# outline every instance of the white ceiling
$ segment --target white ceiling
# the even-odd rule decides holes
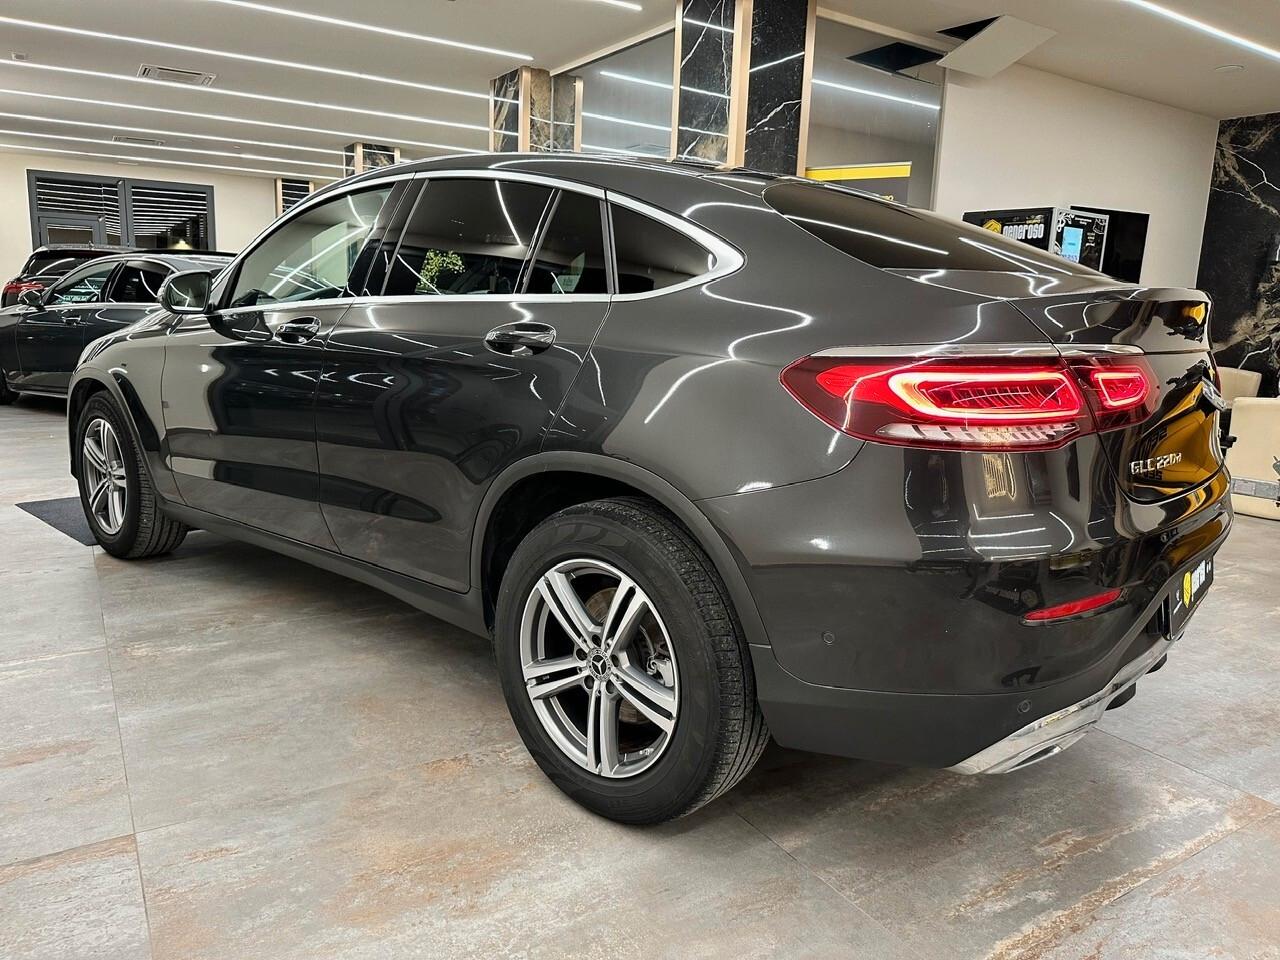
[[[992,16],[1012,15],[1056,31],[1056,35],[1021,61],[1026,65],[1104,87],[1217,118],[1280,112],[1280,60],[1257,53],[1165,18],[1123,0],[820,0],[821,7],[921,35],[936,35],[936,31]],[[1157,0],[1162,7],[1280,50],[1280,0]],[[1229,64],[1245,66],[1242,72],[1220,73],[1215,68]]]
[[[0,112],[22,117],[0,116],[0,144],[150,158],[176,164],[210,164],[297,175],[337,175],[341,146],[355,138],[399,144],[407,157],[427,156],[453,148],[485,149],[488,80],[525,61],[553,69],[668,23],[674,0],[364,0],[260,0],[268,4],[526,54],[530,61],[286,17],[210,0],[2,0],[0,16],[196,47],[192,52],[55,32],[0,21],[0,91]],[[823,0],[822,7],[919,35],[985,16],[1009,13],[1058,31],[1055,37],[1023,61],[1031,66],[1216,117],[1280,111],[1280,62],[1163,19],[1119,0]],[[1264,43],[1280,48],[1280,2],[1265,0],[1160,0],[1188,14]],[[134,76],[143,62],[218,74],[211,90],[54,71],[52,67]],[[353,77],[329,75],[215,55],[217,50],[454,88],[470,97]],[[52,138],[58,136],[107,140],[124,133],[160,138],[179,152]],[[227,91],[296,100],[291,104],[228,95]],[[1244,72],[1221,74],[1214,67],[1242,63]],[[30,67],[12,62],[13,51],[27,55]],[[123,127],[150,128],[161,133],[130,132]],[[89,100],[111,101],[132,106],[102,106]],[[280,146],[251,145],[246,140],[270,141]]]

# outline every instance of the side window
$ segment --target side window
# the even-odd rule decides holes
[[[391,190],[389,186],[345,195],[311,208],[280,226],[247,256],[240,266],[228,307],[236,307],[335,298],[346,294],[348,276]]]
[[[116,275],[112,283],[108,298],[112,303],[154,303],[158,301],[159,288],[170,272],[159,264],[137,262],[124,265]]]
[[[552,193],[552,189],[524,182],[441,178],[427,182],[409,218],[387,280],[385,295],[495,295],[516,293],[529,248]]]
[[[116,261],[103,264],[99,264],[90,269],[72,274],[54,286],[46,302],[47,306],[58,304],[65,305],[98,302],[104,299],[103,290],[110,275],[117,265]]]
[[[527,292],[545,294],[603,294],[608,292],[602,221],[601,201],[584,195],[562,190],[531,269]]]
[[[653,219],[616,204],[612,204],[613,235],[617,266],[619,293],[638,293],[654,291],[686,281],[709,271],[714,265],[714,258],[706,249],[683,234]]]

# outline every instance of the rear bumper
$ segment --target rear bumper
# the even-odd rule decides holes
[[[1105,707],[1165,653],[1164,601],[1186,570],[1215,553],[1230,530],[1231,516],[1225,472],[1183,497],[1150,506],[1118,498],[1097,446],[1003,464],[1018,483],[986,483],[993,458],[980,454],[908,454],[869,444],[849,468],[822,480],[699,503],[734,549],[765,625],[768,643],[751,645],[759,699],[774,736],[783,746],[892,763],[978,770],[1012,769],[1039,753],[1066,744],[1093,725]],[[1023,620],[1028,611],[1118,587],[1124,590],[1120,602],[1084,616],[1036,625]]]

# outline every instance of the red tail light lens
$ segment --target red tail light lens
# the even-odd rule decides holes
[[[38,282],[29,282],[13,281],[6,284],[3,289],[3,295],[9,295],[11,294],[18,295],[29,290],[42,290],[45,284]]]
[[[1122,593],[1121,589],[1112,589],[1086,598],[1032,611],[1026,614],[1023,619],[1030,622],[1043,622],[1062,619],[1075,616],[1107,606],[1119,599]]]
[[[1124,355],[1122,365],[1104,356],[1069,363],[1061,359],[1003,357],[977,360],[931,357],[856,360],[817,356],[799,360],[782,372],[782,384],[812,413],[843,432],[865,439],[909,445],[997,450],[1050,449],[1093,430],[1115,428],[1147,417],[1154,380],[1145,364]]]

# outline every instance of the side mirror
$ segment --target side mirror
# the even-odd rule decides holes
[[[16,301],[18,305],[30,308],[38,308],[42,306],[43,298],[43,290],[31,289],[27,289],[22,292]]]
[[[172,275],[164,283],[160,292],[160,301],[164,308],[173,314],[180,316],[190,316],[208,314],[210,306],[210,295],[214,273],[207,271],[189,271]]]

